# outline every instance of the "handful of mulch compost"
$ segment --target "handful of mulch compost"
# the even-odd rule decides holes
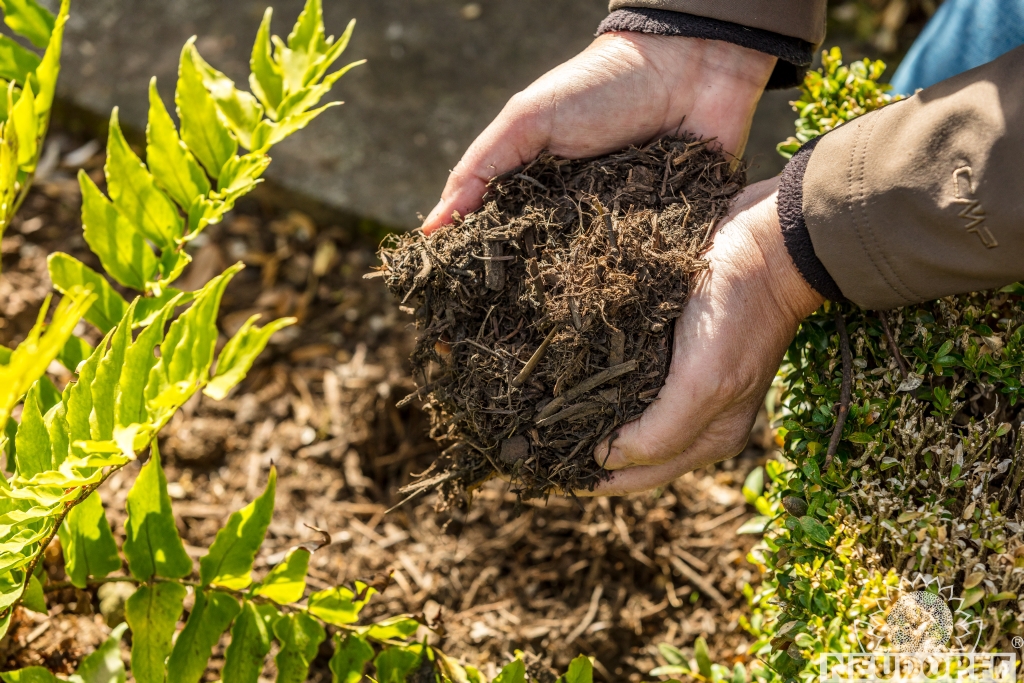
[[[447,499],[498,474],[510,480],[522,499],[594,487],[607,473],[593,457],[594,446],[655,401],[670,366],[673,322],[682,313],[694,276],[707,267],[702,257],[715,225],[745,181],[744,170],[712,141],[683,135],[596,159],[568,160],[545,155],[529,165],[491,180],[483,208],[426,237],[419,232],[389,238],[379,253],[384,281],[422,331],[411,361],[420,390],[404,400],[423,399],[432,422],[431,436],[447,447],[430,475],[406,491],[439,488]]]

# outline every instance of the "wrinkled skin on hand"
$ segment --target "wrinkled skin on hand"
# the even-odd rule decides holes
[[[463,215],[480,207],[488,179],[533,160],[543,150],[568,158],[584,158],[616,151],[632,144],[641,144],[681,129],[705,137],[717,137],[725,150],[738,156],[743,152],[754,111],[776,61],[772,56],[720,41],[628,33],[611,33],[600,36],[579,55],[549,72],[514,97],[469,148],[448,179],[442,198],[422,226],[426,233],[450,222],[453,211]]]
[[[619,495],[651,489],[668,483],[687,472],[736,455],[744,449],[753,422],[799,324],[823,303],[823,298],[807,284],[794,265],[783,242],[776,205],[778,179],[771,179],[748,187],[741,194],[729,215],[718,227],[706,257],[711,267],[702,274],[676,327],[672,362],[667,380],[657,399],[638,419],[623,426],[610,442],[599,444],[594,453],[596,460],[615,472],[592,492],[578,491],[577,495]]]

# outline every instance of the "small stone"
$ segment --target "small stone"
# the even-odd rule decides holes
[[[517,435],[502,442],[499,458],[505,463],[511,465],[526,458],[529,453],[529,443],[525,436]]]
[[[473,2],[474,3],[469,3],[463,6],[460,12],[462,18],[468,21],[478,20],[482,15],[482,8],[480,4]]]

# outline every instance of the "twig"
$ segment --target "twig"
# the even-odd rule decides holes
[[[632,360],[608,368],[594,375],[572,388],[564,392],[544,407],[536,418],[538,422],[556,413],[561,407],[605,383],[637,369],[638,361]]]
[[[605,404],[599,401],[589,401],[570,406],[551,416],[535,421],[536,427],[547,427],[567,419],[580,418],[593,414],[602,410]]]
[[[908,377],[909,371],[905,360],[897,345],[889,326],[886,313],[879,311],[878,314],[886,339],[889,350],[895,359],[899,367],[903,379],[906,380]]]
[[[837,306],[834,314],[835,322],[839,336],[842,365],[842,378],[839,409],[835,425],[830,440],[824,465],[823,472],[828,470],[838,449],[846,419],[850,409],[852,389],[852,355],[849,338],[844,317]]]
[[[712,598],[720,607],[724,608],[728,606],[728,602],[724,596],[706,579],[688,565],[680,558],[675,555],[671,555],[668,559],[675,569],[702,592]]]
[[[543,358],[549,346],[558,330],[557,324],[548,334],[521,371],[512,381],[512,386],[517,388],[522,386],[534,371],[539,363]]]
[[[592,594],[588,609],[583,619],[566,638],[566,643],[572,644],[593,622],[597,615],[603,591],[603,585],[598,583]]]

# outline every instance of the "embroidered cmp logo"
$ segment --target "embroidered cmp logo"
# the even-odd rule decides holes
[[[954,203],[966,205],[957,216],[968,221],[966,227],[967,232],[976,234],[984,246],[989,249],[997,247],[998,243],[994,236],[984,223],[986,216],[980,202],[974,195],[972,171],[968,165],[957,169],[953,172],[954,188]]]

